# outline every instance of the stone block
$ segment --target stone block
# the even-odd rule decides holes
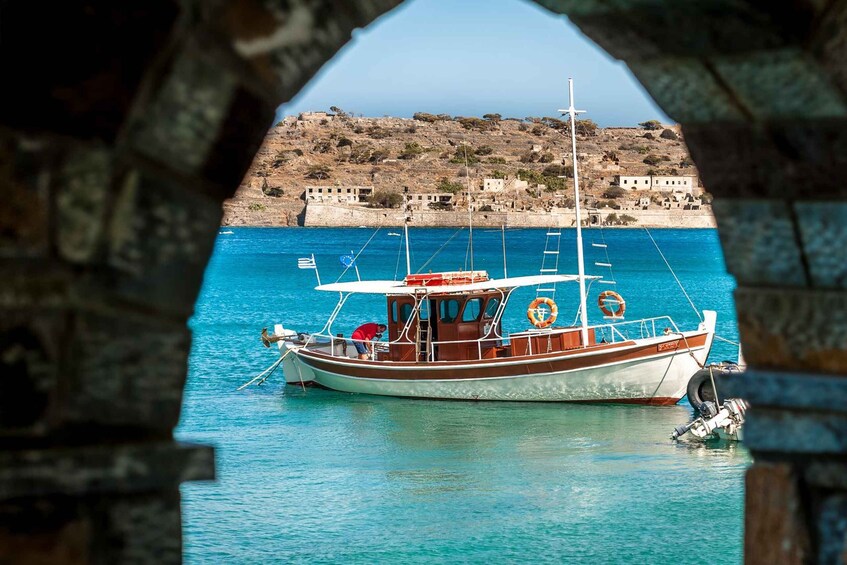
[[[847,107],[842,95],[827,78],[826,74],[806,52],[798,47],[771,51],[759,51],[742,55],[721,58],[714,60],[714,68],[751,115],[760,120],[795,118],[799,115],[810,118],[841,118],[847,115]]]
[[[90,280],[90,289],[102,295],[186,317],[191,313],[200,288],[206,264],[211,254],[222,213],[220,204],[214,199],[199,193],[190,192],[170,181],[138,169],[130,169],[120,180],[120,189],[108,229],[108,246],[106,262],[113,270]]]
[[[55,407],[57,426],[96,427],[110,426],[145,430],[161,436],[169,435],[178,422],[185,379],[190,342],[190,333],[184,324],[119,313],[109,315],[81,312],[76,315],[67,346],[69,354],[61,367],[62,381]]]
[[[782,157],[771,141],[768,133],[760,126],[735,122],[716,122],[684,125],[683,130],[687,145],[693,158],[698,165],[704,186],[717,198],[725,197],[738,198],[762,198],[779,192],[769,184],[773,174],[773,169]]]
[[[818,549],[818,563],[833,564],[839,563],[843,564],[847,562],[847,522],[847,493],[826,495],[821,503],[819,515],[817,519]]]
[[[402,0],[357,0],[341,3],[320,0],[316,2],[280,4],[272,0],[255,2],[231,3],[221,12],[218,25],[229,39],[232,49],[250,65],[254,72],[274,88],[275,99],[282,101],[291,99],[332,56],[349,41],[353,30],[368,25],[375,19],[400,4]]]
[[[0,318],[0,437],[11,435],[37,435],[46,433],[56,394],[63,340],[67,335],[68,319],[62,312],[45,313],[26,309],[3,309]]]
[[[744,348],[744,356],[750,366],[764,369],[771,368],[786,371],[815,372],[842,374],[847,373],[847,292],[804,289],[772,289],[739,287],[734,294],[737,307],[739,330]]]
[[[112,152],[102,147],[97,148],[83,148],[71,151],[66,155],[56,181],[56,244],[62,258],[73,263],[92,263],[102,257],[105,246],[103,235],[107,207],[110,203],[110,197],[113,167]]]
[[[776,49],[803,41],[808,27],[815,16],[815,11],[806,4],[775,5],[766,11],[753,3],[724,0],[705,2],[668,2],[657,0],[612,0],[604,3],[609,7],[604,10],[599,7],[583,9],[567,2],[563,7],[571,10],[571,20],[585,33],[613,56],[631,63],[659,56],[710,58],[717,55]],[[551,2],[545,6],[555,8],[557,3]]]
[[[804,516],[803,502],[800,495],[798,478],[790,466],[786,464],[774,464],[756,463],[747,471],[745,485],[745,521],[744,560],[747,565],[772,565],[778,563],[784,565],[802,565],[810,559],[810,539]]]
[[[827,461],[814,461],[807,463],[804,467],[804,478],[806,482],[813,486],[825,489],[833,489],[847,491],[847,462]]]
[[[174,489],[169,492],[102,496],[72,497],[38,497],[14,500],[0,503],[0,563],[60,564],[65,563],[181,563],[182,543],[179,492]]]
[[[691,58],[656,58],[654,59],[633,61],[629,67],[644,87],[671,118],[685,124],[717,122],[742,122],[746,120],[745,114],[740,110],[735,101],[717,80],[713,73],[702,61]]]
[[[82,496],[152,492],[175,489],[181,482],[214,479],[214,453],[211,447],[165,441],[155,442],[123,443],[15,449],[7,449],[0,453],[0,500],[9,500],[50,496]]]
[[[0,190],[5,198],[0,210],[0,258],[13,257],[43,257],[49,253],[49,158],[50,152],[48,143],[33,137],[15,137],[11,135],[0,134]]]
[[[797,240],[789,206],[786,202],[777,200],[724,199],[715,199],[713,206],[728,271],[735,276],[740,285],[786,285],[803,286],[806,282],[805,270]]]
[[[112,142],[119,134],[147,71],[170,35],[179,14],[178,2],[170,0],[152,0],[127,6],[104,0],[93,0],[85,2],[64,2],[49,6],[49,17],[45,17],[45,5],[29,2],[4,3],[2,10],[2,48],[0,52],[0,65],[6,77],[14,77],[14,87],[0,88],[0,123],[32,131],[45,131],[82,138],[99,138]]]
[[[756,368],[747,368],[742,377],[734,375],[721,380],[717,387],[728,397],[741,397],[757,407],[775,407],[808,410],[816,410],[847,413],[847,376],[825,375],[795,372],[769,371]]]
[[[219,186],[218,195],[228,198],[233,195],[253,161],[266,135],[268,126],[274,119],[275,109],[264,100],[243,88],[237,88],[233,94],[231,104],[219,129],[217,138],[210,148],[201,172],[207,181]]]
[[[211,148],[219,136],[219,130],[230,109],[237,82],[235,75],[211,58],[193,48],[186,48],[172,61],[157,90],[151,94],[148,104],[134,112],[130,128],[129,143],[133,149],[184,175],[196,174],[207,160]]]
[[[813,38],[810,43],[811,51],[827,74],[828,79],[839,88],[842,93],[847,93],[847,66],[843,63],[847,57],[847,5],[841,3],[827,4],[827,9],[822,15],[818,24],[815,28]]]
[[[803,251],[809,270],[812,285],[817,287],[847,289],[847,203],[836,201],[828,202],[796,202],[794,207],[802,241]]]
[[[747,411],[744,433],[744,444],[753,452],[772,452],[813,455],[834,454],[847,454],[847,415],[822,412],[787,410],[759,407],[754,405]]]

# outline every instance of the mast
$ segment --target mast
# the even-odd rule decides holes
[[[588,326],[587,321],[585,277],[582,235],[581,228],[580,198],[579,189],[575,128],[575,115],[584,112],[574,109],[573,78],[568,78],[569,90],[569,109],[559,111],[569,114],[572,146],[575,202],[578,276],[580,295],[580,310],[582,345],[587,348],[588,342]]]
[[[410,218],[410,206],[408,202],[408,188],[407,185],[404,189],[403,197],[404,205],[404,229],[405,251],[407,272],[407,276],[411,274],[410,261],[409,238],[408,233],[408,225]]]

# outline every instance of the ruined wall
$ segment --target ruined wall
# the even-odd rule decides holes
[[[373,209],[362,207],[331,206],[318,203],[309,203],[306,209],[304,226],[311,227],[403,226],[403,212],[396,209]],[[473,217],[474,225],[492,227],[499,227],[503,225],[510,227],[542,228],[549,227],[570,227],[575,225],[574,211],[567,209],[557,209],[551,212],[474,212]],[[621,211],[604,209],[599,213],[604,220],[609,214],[614,213],[618,215],[627,214],[637,219],[630,227],[659,227],[704,228],[715,227],[714,217],[708,211],[660,210],[635,210]],[[468,211],[427,211],[414,211],[411,224],[420,227],[456,227],[468,225]],[[588,220],[589,212],[583,210],[581,215],[585,224]]]

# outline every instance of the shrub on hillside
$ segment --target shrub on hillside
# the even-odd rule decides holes
[[[337,149],[338,148],[346,146],[351,146],[354,144],[353,143],[350,139],[345,137],[341,137],[338,141],[336,145]]]
[[[648,165],[654,166],[658,165],[661,161],[661,160],[658,156],[651,154],[652,155],[648,155],[643,159],[643,163],[647,164]]]
[[[491,146],[484,145],[479,147],[473,152],[477,155],[483,156],[485,155],[489,155],[493,153],[493,148],[489,147]]]
[[[603,198],[611,199],[615,199],[619,198],[624,195],[626,191],[622,188],[617,186],[613,186],[606,189],[602,194]]]
[[[494,164],[504,164],[506,163],[506,159],[502,157],[492,157],[487,160],[487,163]]]
[[[456,194],[460,192],[464,189],[463,185],[459,183],[450,181],[445,177],[441,177],[436,187],[438,191],[447,193]]]
[[[647,120],[649,121],[642,122],[637,125],[647,130],[658,130],[662,129],[662,124],[657,120]]]
[[[671,140],[677,140],[680,138],[679,137],[673,130],[669,129],[664,129],[660,135],[661,138]]]
[[[408,160],[413,159],[418,156],[426,152],[426,150],[416,142],[412,142],[410,143],[406,143],[404,148],[398,156],[399,159]]]
[[[368,207],[377,208],[397,208],[402,203],[403,199],[402,195],[397,192],[382,190],[376,190],[370,197],[368,201]]]
[[[331,168],[325,165],[311,165],[307,170],[305,177],[311,179],[322,180],[330,177]]]
[[[475,155],[475,153],[472,147],[464,143],[458,145],[453,156],[450,160],[451,163],[458,164],[466,164],[471,165],[479,162],[479,157]]]

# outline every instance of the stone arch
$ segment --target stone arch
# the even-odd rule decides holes
[[[400,4],[400,0],[246,0],[241,2],[156,0],[128,5],[92,0],[53,5],[48,19],[34,3],[0,3],[0,65],[16,86],[0,90],[0,184],[9,204],[0,209],[0,265],[4,279],[0,325],[5,347],[38,347],[41,369],[18,373],[38,376],[39,402],[16,407],[14,428],[0,418],[3,511],[0,538],[0,556],[60,558],[68,553],[87,559],[122,561],[140,557],[177,562],[180,556],[179,481],[212,476],[211,450],[174,444],[171,432],[178,418],[190,339],[186,326],[220,219],[220,201],[231,195],[249,165],[281,101],[289,100],[346,41],[352,32]],[[753,401],[747,442],[759,460],[748,474],[746,559],[750,562],[836,561],[844,552],[846,417],[845,408],[847,361],[847,210],[844,185],[847,101],[847,3],[840,1],[753,2],[746,0],[626,0],[535,0],[554,13],[565,13],[590,38],[628,65],[668,115],[679,121],[706,185],[716,196],[715,210],[728,268],[738,281],[739,327],[751,369],[745,394]],[[130,457],[159,471],[129,478],[119,472],[119,461]],[[81,471],[77,481],[49,473],[61,462]],[[95,540],[91,523],[108,524],[108,536]],[[52,508],[53,522],[38,521],[43,508]]]

